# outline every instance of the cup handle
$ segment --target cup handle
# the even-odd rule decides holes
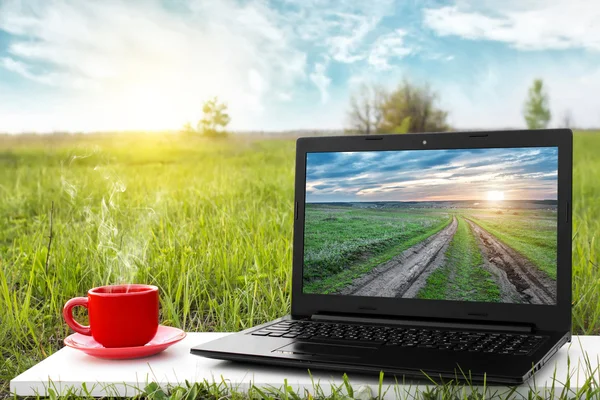
[[[75,321],[73,317],[72,311],[73,307],[78,306],[82,306],[88,308],[88,297],[77,297],[71,299],[67,301],[63,309],[63,316],[67,324],[72,330],[76,332],[84,335],[91,336],[91,330],[89,326],[84,326]]]

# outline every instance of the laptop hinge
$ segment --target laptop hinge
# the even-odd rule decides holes
[[[522,333],[533,333],[533,327],[528,325],[515,325],[499,323],[481,323],[466,321],[457,322],[443,321],[430,321],[405,319],[369,317],[358,316],[319,314],[315,314],[311,316],[311,320],[317,321],[342,322],[346,322],[366,324],[380,324],[389,325],[429,327],[452,329],[485,330],[486,331],[504,331]]]

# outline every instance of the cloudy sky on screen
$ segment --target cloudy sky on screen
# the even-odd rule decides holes
[[[243,0],[1,0],[0,5],[0,131],[177,129],[187,121],[198,121],[202,101],[216,95],[230,105],[233,130],[337,129],[345,127],[349,95],[364,82],[376,82],[392,87],[405,78],[418,83],[428,82],[439,93],[441,105],[448,110],[451,125],[458,128],[523,127],[522,107],[529,86],[534,78],[542,78],[548,87],[554,127],[569,110],[578,127],[600,126],[600,2],[581,0],[480,0],[476,1],[304,0],[291,1]]]
[[[558,161],[556,148],[521,148],[513,149],[427,150],[405,151],[307,153],[306,202],[382,201],[453,201],[462,200],[487,201],[491,193],[502,193],[505,200],[557,200],[557,171]]]

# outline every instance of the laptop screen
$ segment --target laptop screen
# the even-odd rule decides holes
[[[557,189],[558,147],[334,152],[308,153],[306,159],[306,185],[303,270],[303,293],[335,295],[528,304],[556,304],[557,252]]]

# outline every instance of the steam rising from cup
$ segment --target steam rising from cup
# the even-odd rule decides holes
[[[63,163],[61,178],[62,189],[76,210],[82,213],[88,228],[86,230],[92,234],[91,242],[95,244],[96,256],[101,258],[101,262],[105,267],[103,274],[104,284],[122,284],[134,282],[139,267],[147,266],[147,259],[146,254],[151,236],[150,232],[153,224],[157,221],[158,214],[153,207],[144,207],[136,208],[128,207],[123,197],[128,185],[108,163],[96,165],[93,169],[92,174],[87,176],[87,182],[77,175],[73,173],[72,169],[77,166],[79,160],[95,156],[101,156],[99,148],[94,148],[77,155],[71,156],[66,167]],[[123,228],[122,220],[128,220],[127,229]],[[101,191],[100,196],[93,194],[99,190]]]

